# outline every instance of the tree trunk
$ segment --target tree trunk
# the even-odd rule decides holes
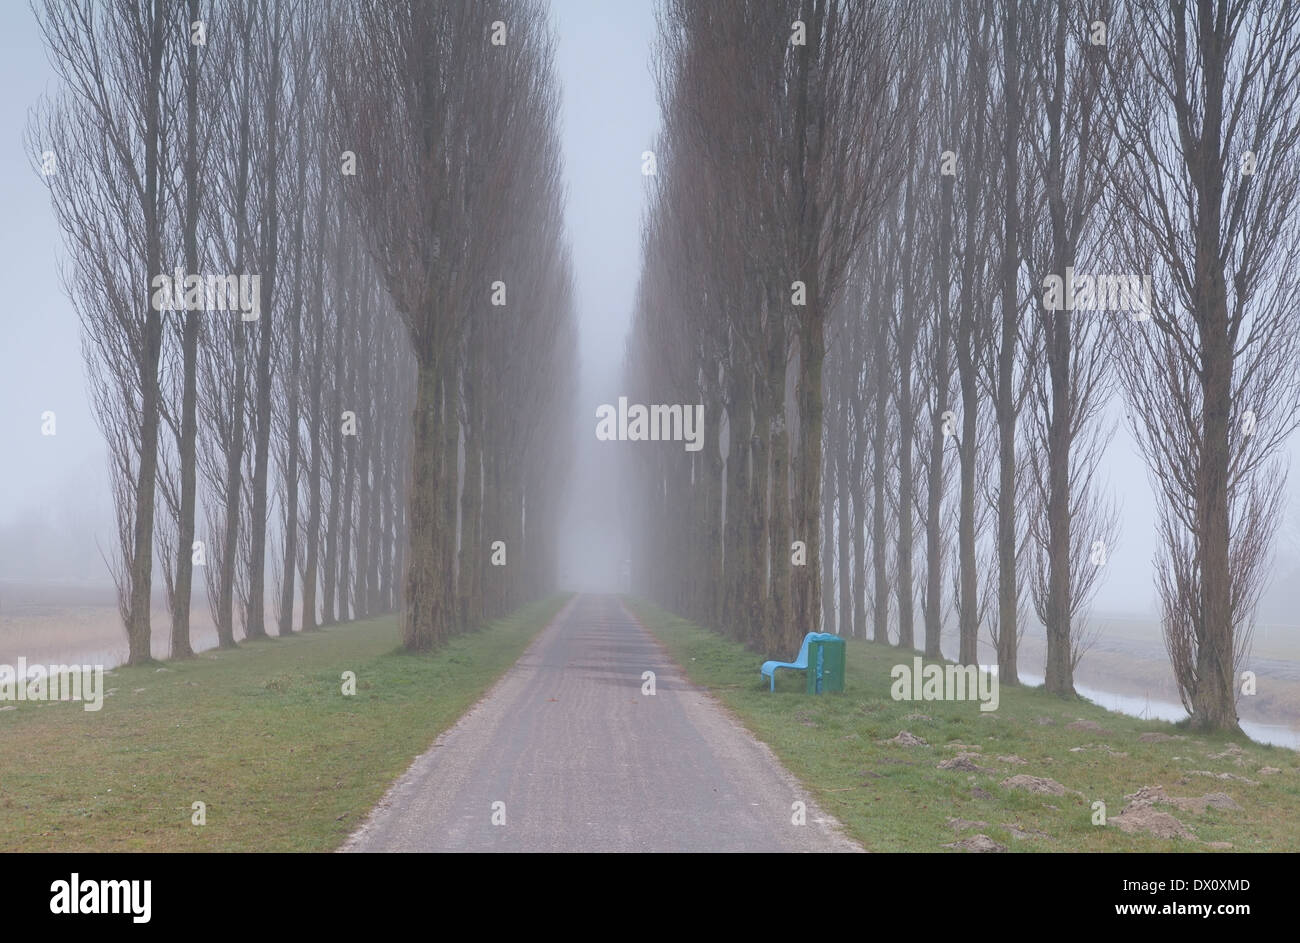
[[[865,598],[866,572],[865,522],[866,518],[866,490],[860,468],[858,468],[851,485],[854,510],[852,519],[856,522],[853,528],[852,537],[854,566],[853,573],[853,637],[866,639],[866,602]]]
[[[158,373],[162,341],[161,313],[149,306],[145,315],[144,349],[138,365],[141,397],[140,457],[134,491],[134,527],[130,573],[130,600],[127,625],[129,666],[152,662],[150,614],[153,560],[153,538],[160,411]],[[146,233],[146,269],[150,285],[161,270],[160,161],[160,90],[164,39],[164,18],[162,0],[153,0],[151,18],[147,99],[145,106],[145,204],[143,208]]]
[[[412,421],[411,450],[412,455],[410,484],[407,494],[408,545],[405,602],[402,617],[403,648],[409,652],[431,651],[444,636],[445,615],[440,556],[441,545],[437,533],[440,492],[438,451],[441,439],[439,419],[439,381],[432,364],[421,360],[418,365],[416,400]]]
[[[174,659],[193,655],[190,632],[196,497],[197,381],[197,363],[200,312],[186,310],[183,334],[183,383],[181,429],[178,450],[181,478],[170,653]],[[197,273],[199,265],[197,245],[199,202],[198,138],[197,134],[199,69],[197,46],[191,43],[188,48],[185,85],[186,107],[184,255],[187,275]],[[199,18],[199,0],[187,0],[190,23]]]
[[[459,461],[460,413],[459,373],[454,356],[448,356],[446,369],[442,372],[443,394],[443,418],[441,452],[443,483],[442,524],[436,536],[443,542],[441,558],[444,562],[443,590],[450,631],[458,631],[464,628],[456,617],[457,579],[456,568]],[[523,562],[523,546],[521,540],[511,543],[509,549],[518,555],[513,567],[507,565],[512,577]]]
[[[266,192],[261,212],[267,231],[261,262],[261,339],[258,349],[256,405],[250,553],[249,594],[246,616],[245,633],[248,638],[263,638],[267,636],[265,625],[265,576],[266,536],[268,519],[269,439],[271,430],[273,305],[279,251],[278,240],[279,219],[278,186],[280,156],[279,117],[279,100],[281,85],[281,3],[275,1],[271,55],[272,67],[268,82],[264,125],[267,138]]]
[[[725,584],[723,572],[723,476],[724,470],[720,439],[720,423],[718,419],[722,413],[722,404],[716,392],[708,403],[709,416],[714,418],[706,437],[704,472],[706,476],[708,517],[704,536],[708,578],[705,624],[715,628],[721,628]]]
[[[344,407],[343,394],[345,375],[344,353],[346,313],[355,296],[356,275],[347,268],[351,253],[346,251],[346,239],[339,239],[334,301],[335,324],[331,394],[331,411],[325,418],[323,429],[328,431],[331,443],[329,464],[330,490],[325,535],[325,557],[322,582],[322,625],[335,624],[340,525],[339,516],[345,470],[344,442],[340,424]],[[340,189],[338,207],[343,212],[343,197]]]
[[[778,317],[771,333],[767,370],[767,392],[770,402],[768,414],[771,464],[769,540],[770,600],[768,615],[773,643],[770,652],[797,649],[806,633],[820,630],[820,620],[808,623],[791,611],[792,570],[803,569],[791,566],[790,493],[790,442],[786,421],[786,349],[784,325]],[[769,298],[769,312],[780,310],[774,298]],[[820,517],[820,504],[814,510],[814,516]]]
[[[825,601],[821,631],[837,635],[837,615],[834,603],[835,596],[834,581],[835,548],[834,543],[834,514],[836,498],[836,469],[835,465],[836,441],[829,442],[825,462],[822,518],[822,562],[822,597]],[[831,429],[837,424],[832,419]]]
[[[823,418],[823,367],[825,355],[824,321],[825,307],[819,295],[820,287],[815,276],[807,281],[809,305],[800,326],[800,398],[799,457],[801,469],[798,482],[799,495],[796,501],[796,532],[807,548],[807,566],[794,568],[795,599],[802,609],[795,614],[801,626],[815,626],[821,623],[820,556],[820,524]]]
[[[897,389],[897,412],[899,424],[898,466],[899,470],[897,555],[898,647],[905,649],[914,649],[914,568],[913,564],[914,522],[913,440],[915,424],[912,378],[916,343],[917,276],[914,272],[916,199],[910,179],[905,194],[904,230],[906,239],[902,261],[903,288],[895,359],[899,366],[899,379]]]
[[[1019,331],[1018,283],[1020,226],[1018,191],[1020,180],[1018,157],[1021,116],[1018,35],[1018,0],[1012,0],[1004,5],[1003,44],[1005,114],[1003,148],[1005,206],[1003,255],[1001,267],[1001,343],[998,354],[997,415],[999,439],[999,489],[997,505],[997,534],[999,614],[998,619],[998,659],[1000,684],[1018,684],[1017,662],[1019,585],[1017,569],[1016,456],[1017,392],[1015,388],[1015,364]]]
[[[762,390],[755,398],[755,435],[752,441],[750,531],[748,540],[747,579],[746,597],[749,606],[748,633],[747,643],[769,654],[776,654],[777,640],[769,616],[769,593],[767,555],[769,548],[769,516],[767,507],[770,475],[769,459],[770,399]]]
[[[746,594],[746,569],[749,558],[746,539],[751,502],[748,463],[751,419],[747,394],[749,388],[742,370],[733,370],[729,381],[728,427],[728,447],[726,461],[726,480],[723,564],[725,586],[723,602],[723,627],[728,637],[736,641],[743,641],[747,634],[745,628],[748,617],[748,600]]]
[[[855,526],[852,518],[850,464],[848,452],[852,438],[848,376],[850,371],[844,370],[845,395],[841,399],[844,416],[842,423],[843,434],[836,453],[837,466],[838,530],[839,626],[840,634],[848,636],[854,633],[854,610],[852,592],[854,581],[854,560],[851,554],[851,539]]]
[[[888,624],[890,595],[887,572],[888,549],[886,535],[887,424],[888,376],[883,367],[889,357],[882,351],[877,360],[877,387],[873,403],[873,433],[871,438],[873,447],[872,502],[872,553],[874,584],[872,611],[873,619],[873,640],[880,643],[888,643]],[[892,297],[892,292],[887,292],[887,297]]]
[[[321,480],[324,473],[323,460],[322,428],[325,418],[322,414],[323,362],[326,345],[326,327],[323,264],[325,249],[327,190],[326,177],[321,177],[316,208],[313,263],[312,323],[315,335],[309,367],[309,405],[308,410],[310,437],[308,477],[308,520],[305,536],[305,554],[301,592],[302,607],[301,624],[302,631],[313,631],[318,627],[317,614],[320,530],[322,513]]]
[[[467,421],[465,428],[465,456],[464,479],[461,495],[461,542],[459,556],[459,623],[466,628],[475,628],[482,622],[481,601],[482,571],[484,563],[481,514],[483,502],[482,472],[483,463],[480,391],[478,387],[478,367],[481,363],[482,329],[473,323],[470,327],[469,356],[464,381],[464,396]]]

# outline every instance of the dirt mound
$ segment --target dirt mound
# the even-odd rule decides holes
[[[1226,781],[1236,781],[1251,785],[1259,785],[1259,782],[1240,775],[1226,772],[1220,773],[1202,770],[1191,770],[1188,775],[1206,776]],[[1185,784],[1191,781],[1186,776],[1178,780],[1178,784]]]
[[[904,746],[928,746],[927,741],[910,733],[909,731],[903,730],[896,736],[885,741],[887,743],[892,743]]]
[[[1108,755],[1120,758],[1128,757],[1129,753],[1115,750],[1106,743],[1089,743],[1084,745],[1070,748],[1070,752],[1084,752],[1090,750],[1094,750],[1105,753]]]
[[[1241,806],[1225,793],[1212,793],[1197,797],[1176,797],[1167,795],[1162,786],[1142,786],[1137,792],[1125,796],[1130,802],[1124,812],[1136,807],[1161,803],[1173,806],[1181,811],[1197,813],[1204,813],[1208,807],[1223,811],[1241,811]]]
[[[1066,725],[1066,729],[1073,730],[1081,730],[1102,733],[1109,733],[1110,731],[1103,727],[1098,723],[1094,721],[1082,719],[1078,719],[1075,721]]]
[[[957,842],[943,844],[942,847],[976,853],[992,853],[1005,852],[1007,848],[981,833]]]
[[[1137,738],[1139,742],[1146,743],[1156,743],[1187,739],[1187,737],[1170,735],[1158,732],[1147,732],[1140,734]]]
[[[1132,794],[1127,794],[1123,797],[1134,805],[1148,805],[1153,803],[1166,801],[1167,797],[1162,786],[1158,785],[1150,786],[1144,785]]]
[[[1051,779],[1022,774],[1018,774],[1002,781],[1000,785],[1006,788],[1014,788],[1023,789],[1032,793],[1059,796],[1064,796],[1067,791],[1061,784]]]
[[[1210,753],[1206,754],[1208,758],[1216,760],[1231,760],[1235,765],[1240,767],[1246,765],[1245,753],[1238,745],[1230,743],[1221,753]]]
[[[1242,807],[1225,793],[1211,793],[1200,797],[1189,797],[1183,798],[1171,797],[1171,803],[1181,810],[1202,813],[1208,808],[1212,808],[1223,811],[1241,811]]]
[[[982,758],[976,753],[960,752],[954,757],[940,762],[936,767],[940,769],[973,772],[993,772],[993,770],[978,765],[972,760]]]
[[[1020,840],[1032,838],[1040,838],[1050,840],[1054,840],[1049,834],[1035,828],[1020,826],[1013,823],[1004,823],[1002,826],[1008,830],[1014,839]]]
[[[1151,804],[1129,804],[1121,814],[1109,818],[1108,824],[1118,827],[1124,832],[1129,834],[1145,832],[1159,838],[1171,839],[1175,838],[1195,840],[1195,836],[1178,820],[1172,814],[1156,810]]]
[[[1213,759],[1222,759],[1240,756],[1244,756],[1245,752],[1241,747],[1234,743],[1229,743],[1223,751],[1217,754],[1211,753],[1206,755]]]
[[[987,822],[975,820],[968,820],[950,817],[946,820],[948,825],[957,831],[964,831],[979,828],[985,828],[989,827]]]

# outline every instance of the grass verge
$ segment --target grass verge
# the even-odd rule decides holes
[[[205,653],[158,667],[118,668],[104,675],[110,693],[99,712],[84,711],[81,704],[26,702],[0,714],[0,851],[329,851],[340,844],[409,764],[465,712],[511,666],[567,599],[559,595],[533,604],[480,630],[458,636],[433,655],[400,654],[398,620],[392,616],[291,637],[242,644],[237,650]],[[356,672],[356,694],[343,696],[341,679],[344,671]],[[192,825],[193,802],[206,803],[206,825]]]
[[[824,809],[838,818],[854,838],[873,851],[937,851],[981,833],[1011,851],[1212,851],[1229,844],[1234,851],[1300,851],[1300,755],[1286,748],[1260,745],[1243,738],[1194,734],[1173,724],[1112,713],[1084,699],[1063,700],[1036,688],[1001,686],[998,710],[981,713],[978,701],[896,701],[891,698],[891,668],[911,664],[914,655],[884,644],[848,638],[845,693],[806,696],[803,672],[779,671],[775,694],[757,671],[763,659],[736,643],[636,599],[627,604],[684,669],[691,682],[711,692],[781,759]],[[1181,826],[1189,837],[1163,837],[1145,830],[1130,833],[1115,825],[1130,796],[1145,786],[1162,786],[1165,795],[1189,803],[1139,803],[1121,820],[1162,830]],[[1052,780],[1065,789],[1063,794],[1036,793],[1004,782],[1018,774]],[[905,746],[888,741],[905,729],[927,745]],[[1104,802],[1108,826],[1093,825],[1096,801]],[[938,765],[967,753],[957,769],[938,769]]]

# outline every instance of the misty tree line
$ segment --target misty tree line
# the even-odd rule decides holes
[[[404,646],[421,651],[547,591],[555,584],[555,500],[570,449],[555,427],[573,394],[571,272],[563,230],[551,37],[537,5],[305,0],[42,0],[35,12],[61,87],[32,111],[27,137],[66,240],[65,286],[78,312],[95,411],[106,439],[118,534],[104,553],[116,581],[131,665],[150,659],[150,601],[157,572],[171,613],[171,655],[192,654],[190,614],[197,579],[202,581],[221,647],[265,635],[268,603],[281,634],[402,609]],[[243,278],[238,311],[214,302],[213,274]]]
[[[693,453],[661,447],[631,467],[646,497],[632,530],[642,538],[632,560],[642,590],[770,652],[797,646],[805,627],[821,624],[822,588],[819,582],[824,335],[849,268],[850,255],[883,206],[903,160],[912,80],[900,32],[876,28],[860,3],[818,8],[818,18],[802,21],[792,37],[792,5],[669,0],[660,7],[660,40],[656,58],[663,129],[655,150],[659,171],[651,181],[643,267],[628,354],[628,385],[645,402],[703,402],[707,436],[704,448]],[[807,563],[792,565],[793,539],[802,541]]]
[[[658,61],[663,120],[626,381],[646,402],[704,402],[707,438],[699,453],[659,446],[632,469],[646,502],[637,522],[640,590],[769,654],[792,653],[804,631],[823,628],[940,655],[940,637],[955,629],[958,661],[974,665],[981,631],[995,647],[1001,683],[1018,683],[1017,648],[1031,608],[1047,632],[1046,688],[1068,697],[1087,637],[1087,607],[1120,534],[1119,505],[1100,461],[1122,413],[1147,463],[1157,502],[1159,549],[1154,562],[1166,644],[1184,704],[1200,728],[1236,727],[1236,687],[1284,493],[1283,447],[1300,414],[1300,324],[1293,312],[1300,231],[1300,8],[1295,3],[975,0],[957,5],[909,0],[802,0],[783,3],[664,0]]]

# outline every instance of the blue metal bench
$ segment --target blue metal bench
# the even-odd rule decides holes
[[[810,641],[824,636],[832,638],[838,638],[838,636],[812,632],[805,635],[799,652],[795,660],[789,663],[785,663],[769,660],[760,667],[760,676],[770,678],[770,691],[774,692],[775,672],[776,668],[784,668],[800,670],[806,670],[808,666],[808,654]]]

